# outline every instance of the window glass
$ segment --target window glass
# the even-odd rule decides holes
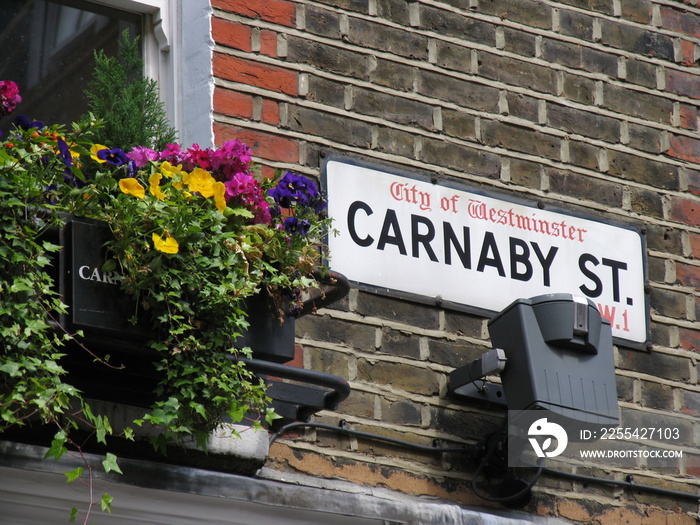
[[[88,106],[84,91],[92,77],[94,63],[93,52],[102,48],[108,55],[116,55],[119,37],[123,29],[129,27],[131,36],[142,35],[143,23],[140,15],[79,0],[0,0],[0,80],[13,80],[18,84],[23,101],[12,114],[0,121],[0,129],[8,130],[15,116],[23,114],[33,120],[40,120],[50,124],[68,124],[87,112]]]

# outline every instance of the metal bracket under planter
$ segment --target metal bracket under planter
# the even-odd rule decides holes
[[[240,359],[248,369],[263,378],[268,386],[267,395],[273,400],[272,407],[281,418],[274,421],[272,425],[273,430],[281,427],[291,422],[308,421],[312,415],[322,410],[335,410],[341,402],[349,396],[351,389],[347,381],[339,377],[327,373],[299,368],[267,361]]]

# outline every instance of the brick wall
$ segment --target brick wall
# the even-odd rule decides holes
[[[319,177],[321,156],[330,151],[465,180],[468,185],[501,190],[586,214],[642,226],[646,235],[651,317],[651,342],[647,352],[616,346],[618,390],[624,420],[681,425],[689,434],[682,447],[687,456],[675,472],[567,464],[561,469],[621,480],[633,472],[637,482],[696,494],[700,486],[700,384],[698,380],[700,293],[700,145],[698,118],[700,107],[700,2],[664,0],[263,0],[212,0],[214,51],[214,130],[217,143],[233,137],[248,141],[264,172],[280,167]],[[348,378],[354,391],[337,412],[320,413],[314,420],[334,424],[344,418],[350,428],[430,445],[438,438],[444,444],[474,443],[499,426],[505,412],[490,407],[454,402],[445,396],[448,373],[489,348],[485,318],[354,290],[344,302],[298,322],[298,348],[306,367]],[[406,448],[310,430],[281,438],[271,449],[270,468],[385,487],[413,494],[435,496],[465,504],[485,505],[468,487],[476,466],[472,460],[456,454],[417,453]],[[584,523],[695,523],[699,505],[692,500],[543,476],[526,511]]]

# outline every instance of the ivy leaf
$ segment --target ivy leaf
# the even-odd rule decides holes
[[[102,463],[103,468],[106,473],[112,471],[114,471],[120,474],[123,474],[117,463],[117,456],[111,453],[107,453],[105,459]]]
[[[71,523],[75,522],[78,511],[77,507],[73,507],[71,510],[69,520]]]
[[[57,461],[67,452],[67,448],[65,446],[67,439],[65,433],[61,431],[57,433],[51,443],[51,445],[44,458],[53,457]]]
[[[67,478],[67,482],[72,482],[78,479],[82,474],[84,470],[83,467],[78,467],[72,471],[63,473]]]
[[[109,494],[106,493],[102,495],[101,502],[101,507],[102,511],[105,511],[111,513],[111,504],[114,498],[109,495]]]

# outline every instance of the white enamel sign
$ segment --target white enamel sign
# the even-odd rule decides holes
[[[634,343],[644,343],[647,337],[647,312],[645,292],[644,245],[641,235],[634,230],[528,206],[336,160],[325,163],[325,184],[329,200],[329,212],[340,235],[329,237],[332,269],[362,284],[498,313],[516,299],[552,293],[569,293],[590,298],[598,307],[602,315],[610,320],[614,336]]]

